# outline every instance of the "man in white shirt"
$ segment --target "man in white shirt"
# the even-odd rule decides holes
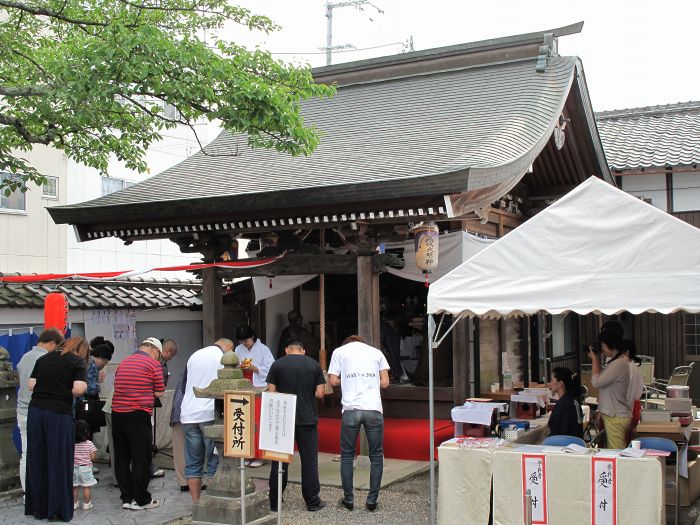
[[[343,345],[333,352],[328,372],[330,383],[334,386],[341,386],[342,394],[342,412],[340,445],[341,451],[341,478],[344,496],[337,505],[348,510],[354,509],[353,475],[353,463],[355,455],[355,443],[360,430],[360,426],[364,426],[368,443],[370,463],[370,488],[365,507],[372,512],[377,510],[377,502],[383,471],[383,434],[384,424],[380,388],[387,388],[390,383],[388,372],[390,368],[386,359],[381,351],[364,343],[360,336],[354,335],[343,340]]]
[[[215,403],[214,399],[194,397],[193,387],[206,388],[217,376],[217,371],[223,367],[221,360],[223,353],[232,351],[234,344],[230,339],[220,338],[212,345],[194,352],[187,362],[185,393],[181,403],[180,418],[185,440],[185,468],[184,472],[189,488],[193,503],[198,503],[202,488],[202,479],[205,473],[203,466],[207,465],[206,477],[210,479],[214,476],[218,465],[218,457],[214,452],[214,442],[210,438],[206,438],[203,432],[205,427],[213,424],[215,417]]]

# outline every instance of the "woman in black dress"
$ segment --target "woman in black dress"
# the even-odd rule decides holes
[[[87,364],[90,348],[86,340],[81,337],[74,337],[64,341],[57,351],[51,352],[37,360],[29,381],[32,397],[29,405],[27,426],[28,444],[25,503],[25,515],[32,515],[38,519],[71,521],[73,517],[73,481],[74,439],[73,398],[83,395],[87,387]]]
[[[583,437],[583,430],[582,426],[583,414],[579,403],[577,399],[579,387],[575,383],[572,373],[568,368],[554,368],[550,379],[549,388],[553,393],[558,394],[559,398],[553,410],[550,415],[548,424],[549,428],[549,435],[566,435],[579,437]]]

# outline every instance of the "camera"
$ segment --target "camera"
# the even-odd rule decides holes
[[[602,347],[600,342],[596,341],[591,343],[585,344],[583,349],[584,353],[588,353],[590,347],[591,348],[592,348],[593,353],[598,354],[602,353]]]

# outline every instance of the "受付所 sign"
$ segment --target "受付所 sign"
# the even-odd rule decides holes
[[[261,409],[259,449],[281,454],[293,455],[294,450],[294,438],[296,403],[296,395],[273,392],[263,392]]]
[[[224,425],[225,429],[224,438],[225,447],[224,456],[250,458],[254,456],[255,406],[255,396],[253,392],[241,392],[231,391],[225,393],[224,402]]]

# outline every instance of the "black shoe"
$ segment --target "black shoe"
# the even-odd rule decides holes
[[[208,485],[204,484],[202,485],[200,490],[202,491],[206,491],[207,490],[207,486]]]
[[[319,501],[319,503],[315,505],[311,505],[307,506],[307,510],[310,512],[314,512],[319,511],[324,508],[326,507],[326,503],[323,501]]]
[[[189,490],[189,486],[187,485],[183,485],[185,486],[180,486],[180,491],[183,492],[188,492]]]
[[[366,509],[370,512],[375,512],[377,509],[377,504],[376,502],[374,503],[366,503]]]
[[[344,498],[341,498],[338,502],[337,506],[340,508],[343,508],[349,511],[352,511],[354,507],[354,504],[346,502]]]
[[[274,504],[270,503],[270,511],[273,512],[278,512],[278,508],[276,504],[272,505]]]

